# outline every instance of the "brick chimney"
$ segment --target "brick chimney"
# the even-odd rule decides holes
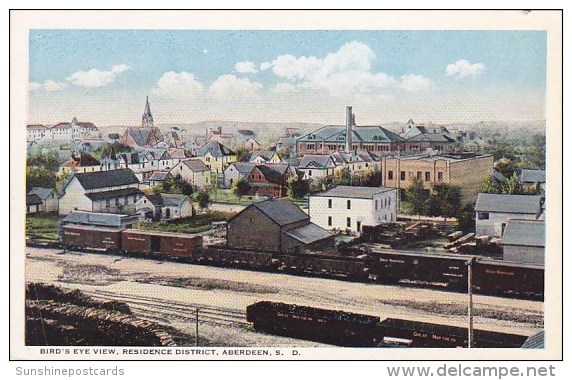
[[[345,151],[349,153],[352,149],[352,128],[354,120],[354,118],[352,112],[352,106],[346,106],[346,138]]]

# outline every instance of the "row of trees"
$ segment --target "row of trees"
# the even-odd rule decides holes
[[[492,176],[487,177],[484,181],[481,187],[480,192],[486,193],[497,194],[509,194],[532,195],[537,195],[542,193],[542,189],[538,183],[533,187],[524,187],[520,182],[515,172],[505,182],[496,181]]]
[[[26,191],[29,191],[33,187],[41,187],[60,190],[67,179],[70,175],[67,173],[58,174],[59,166],[60,164],[57,153],[54,151],[42,152],[44,151],[39,151],[28,154],[26,165]]]
[[[195,202],[197,202],[202,209],[207,208],[212,202],[209,191],[205,189],[197,189],[188,182],[183,179],[179,173],[173,177],[169,177],[161,183],[147,190],[148,194],[168,193],[175,194],[181,194],[191,196]]]
[[[414,178],[405,192],[405,201],[409,207],[409,211],[413,214],[429,216],[439,216],[447,218],[454,217],[458,217],[462,208],[462,197],[460,187],[446,184],[433,184],[431,191],[425,190],[422,179]]]

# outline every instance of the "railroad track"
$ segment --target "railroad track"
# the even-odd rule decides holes
[[[154,297],[126,295],[100,290],[94,291],[81,291],[94,298],[105,300],[111,300],[124,302],[128,304],[131,309],[137,311],[140,317],[156,322],[163,323],[167,323],[174,318],[185,320],[191,322],[196,323],[198,308],[198,314],[199,324],[206,324],[227,327],[235,327],[252,330],[251,324],[246,321],[246,313],[228,308],[221,308],[203,304],[191,303],[185,303],[174,301],[169,301]]]

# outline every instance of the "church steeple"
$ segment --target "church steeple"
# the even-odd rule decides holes
[[[143,114],[142,117],[142,127],[150,127],[148,128],[154,127],[153,117],[151,111],[149,101],[147,95],[145,109]]]

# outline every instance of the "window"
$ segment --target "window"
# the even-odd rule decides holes
[[[351,209],[351,200],[347,200],[347,209]]]
[[[437,175],[438,173],[437,178],[440,183],[441,182],[443,181],[443,172],[438,172]]]
[[[119,206],[119,198],[115,198],[115,206]]]
[[[422,173],[421,171],[417,171],[416,175],[417,179],[421,179],[422,177]]]
[[[332,217],[330,216],[328,216],[328,226],[332,226]]]
[[[481,220],[488,220],[489,218],[489,213],[487,212],[478,212],[478,219]]]
[[[405,171],[401,171],[400,176],[400,178],[403,182],[406,178],[406,174]]]
[[[430,173],[431,172],[427,171],[425,173],[425,181],[428,182],[430,181]]]
[[[310,176],[311,178],[312,174],[312,170],[309,170],[308,172],[308,176]]]
[[[388,206],[391,206],[391,198],[388,198]]]
[[[332,200],[330,199],[328,199],[328,208],[332,208]]]
[[[346,225],[349,229],[351,226],[351,218],[349,217],[347,217],[346,224]]]
[[[376,198],[375,203],[375,210],[378,210],[378,201]]]
[[[388,171],[388,180],[393,180],[393,171]]]

